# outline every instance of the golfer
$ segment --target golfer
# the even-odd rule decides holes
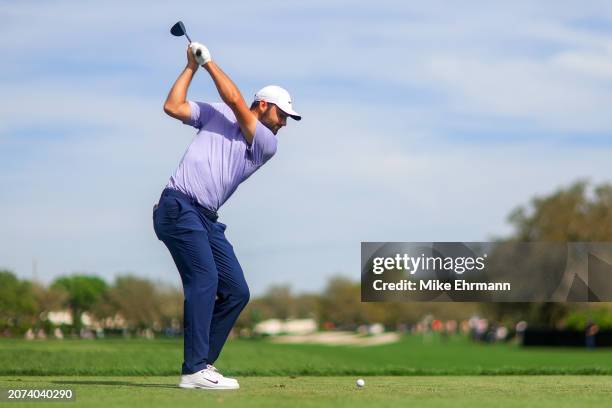
[[[274,155],[277,148],[276,134],[286,123],[288,116],[298,121],[302,117],[293,109],[289,92],[277,86],[267,86],[257,92],[250,108],[245,102],[239,90],[226,74],[212,61],[209,50],[201,44],[193,42],[187,50],[187,65],[172,87],[165,102],[164,111],[169,115],[197,129],[197,133],[170,179],[153,211],[154,230],[157,236],[168,248],[181,277],[184,293],[184,359],[179,386],[183,388],[224,389],[236,389],[240,387],[236,380],[221,375],[214,365],[233,326],[249,299],[249,290],[241,267],[230,244],[225,236],[226,225],[218,221],[218,210],[242,183]],[[186,99],[188,88],[200,64],[207,71],[216,86],[223,103],[211,103],[193,102]]]

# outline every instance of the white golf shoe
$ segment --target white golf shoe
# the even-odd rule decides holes
[[[215,372],[219,375],[227,380],[235,382],[237,385],[238,383],[237,379],[223,376],[214,365],[207,364],[207,369],[213,370]]]
[[[239,389],[239,383],[234,379],[225,377],[218,372],[214,366],[207,365],[207,368],[195,373],[186,375],[182,375],[179,385],[180,388],[199,389],[222,390]]]

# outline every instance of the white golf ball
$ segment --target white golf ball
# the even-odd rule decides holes
[[[365,381],[362,379],[358,379],[356,382],[357,387],[363,387],[365,385]]]

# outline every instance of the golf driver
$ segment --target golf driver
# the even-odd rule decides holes
[[[177,23],[172,26],[170,30],[171,34],[178,37],[183,36],[185,36],[189,43],[191,43],[192,42],[186,31],[185,27],[182,21],[178,21]],[[197,57],[201,56],[201,50],[198,49],[195,53]]]

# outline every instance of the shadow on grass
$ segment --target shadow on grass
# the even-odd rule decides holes
[[[121,381],[111,381],[81,380],[75,381],[59,380],[57,381],[53,381],[50,383],[61,385],[91,385],[114,386],[123,386],[138,387],[157,388],[161,388],[180,389],[175,385],[162,384],[140,383]]]

